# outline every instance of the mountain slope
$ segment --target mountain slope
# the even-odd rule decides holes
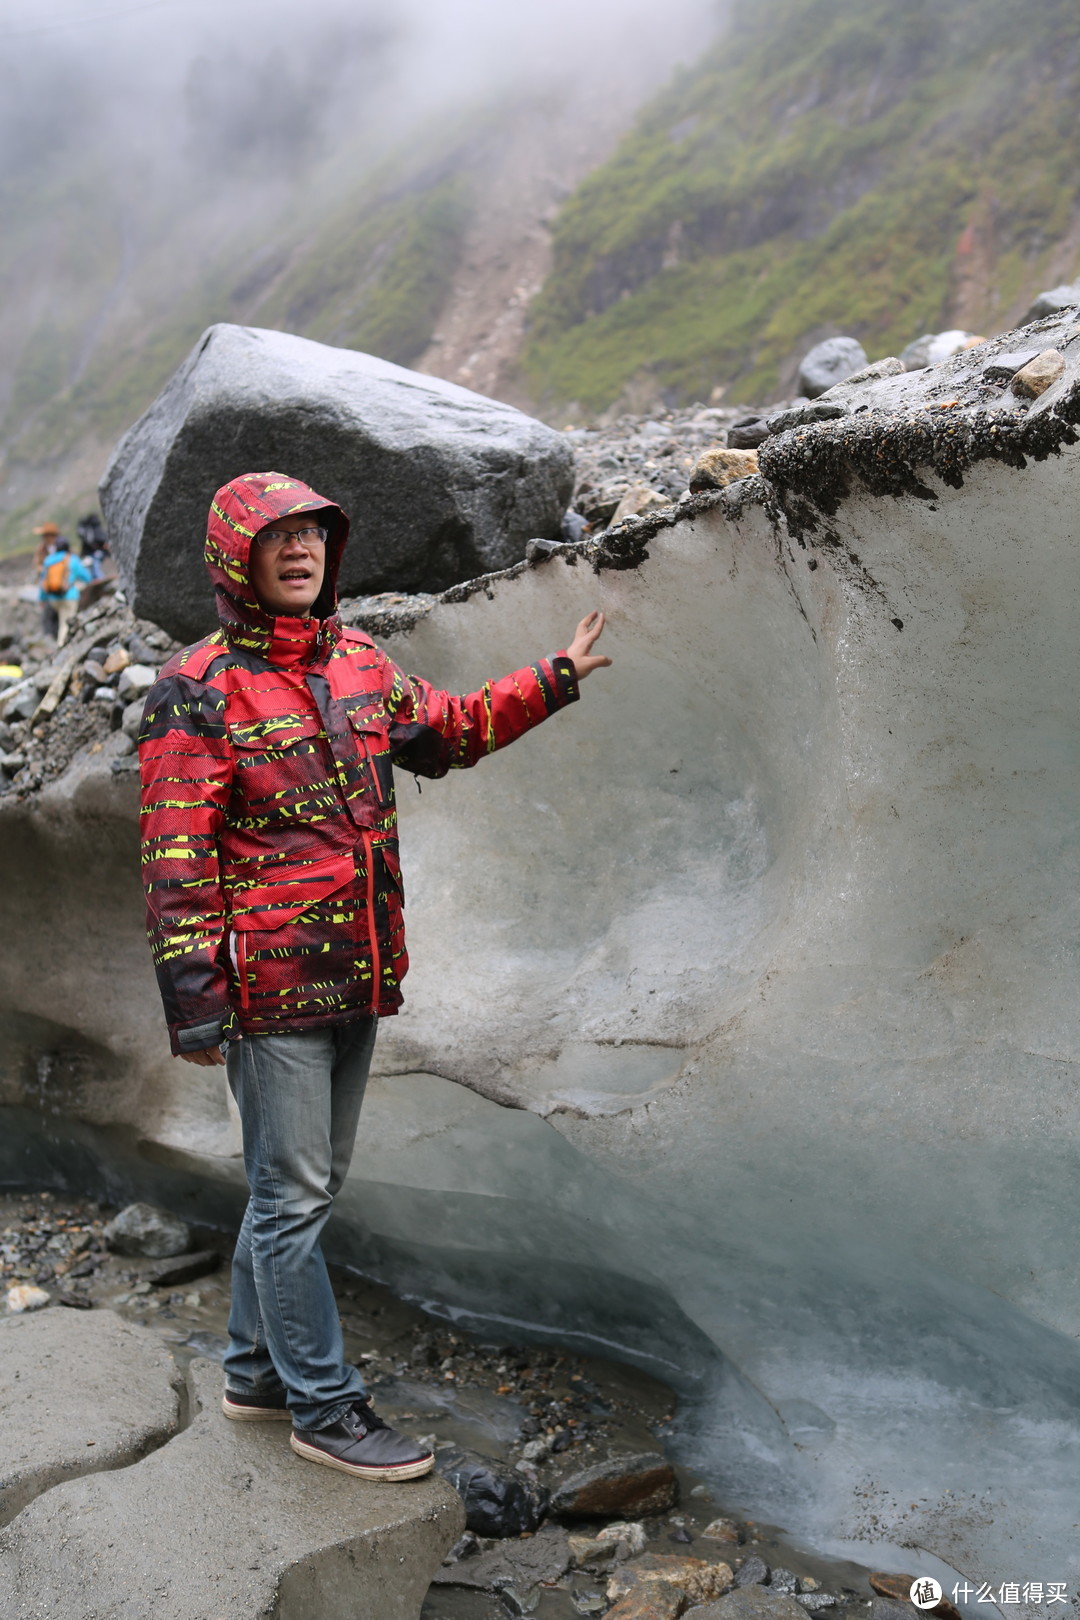
[[[1032,291],[1075,270],[1080,254],[1080,15],[1072,0],[885,0],[760,0],[737,11],[727,36],[651,104],[611,161],[582,184],[555,224],[554,271],[534,307],[524,372],[540,398],[602,409],[643,378],[669,401],[705,396],[719,383],[733,400],[767,397],[789,388],[798,354],[828,331],[849,330],[874,353],[894,352],[922,331],[956,323],[986,332],[1020,316]]]

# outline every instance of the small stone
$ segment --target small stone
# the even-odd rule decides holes
[[[1013,378],[1011,387],[1014,394],[1022,398],[1038,398],[1063,375],[1066,365],[1064,356],[1057,349],[1049,349],[1040,354],[1017,372]]]
[[[774,1568],[769,1582],[769,1590],[786,1595],[794,1595],[798,1589],[798,1578],[793,1571],[782,1568]]]
[[[544,1436],[530,1441],[522,1449],[522,1457],[525,1461],[536,1464],[545,1460],[551,1455],[553,1448],[553,1437]]]
[[[145,699],[141,696],[126,705],[123,711],[121,722],[121,731],[133,741],[137,741],[141,725],[143,712],[145,705]]]
[[[82,672],[84,679],[92,688],[106,684],[107,680],[106,673],[101,663],[93,658],[89,658],[83,663]]]
[[[597,1536],[577,1535],[571,1534],[568,1539],[572,1565],[579,1568],[589,1565],[601,1565],[607,1568],[614,1560],[617,1553],[617,1543],[612,1540],[604,1540]]]
[[[906,1614],[910,1615],[910,1593],[916,1578],[911,1575],[872,1572],[869,1576],[870,1587],[880,1596],[874,1602],[872,1620],[900,1620],[893,1602],[904,1603]],[[944,1596],[932,1610],[925,1611],[942,1617],[946,1620],[960,1620],[960,1611]]]
[[[109,1249],[116,1253],[153,1258],[163,1258],[181,1254],[189,1248],[191,1234],[186,1224],[168,1212],[144,1203],[136,1203],[125,1207],[105,1228],[103,1234],[104,1240]]]
[[[763,1585],[769,1583],[770,1571],[764,1560],[755,1554],[750,1554],[744,1561],[735,1575],[734,1580],[735,1586],[740,1588],[759,1584]]]
[[[609,1598],[615,1600],[647,1585],[662,1585],[684,1594],[693,1603],[704,1603],[718,1597],[732,1585],[732,1571],[726,1563],[711,1564],[701,1559],[680,1555],[646,1554],[631,1563],[622,1566],[609,1577],[607,1590]]]
[[[732,1520],[721,1517],[710,1522],[701,1533],[702,1537],[723,1542],[737,1544],[740,1538],[738,1526]]]
[[[629,518],[668,508],[671,504],[671,500],[649,485],[642,483],[631,487],[619,502],[611,519],[613,525]]]
[[[8,1289],[5,1298],[8,1311],[13,1314],[36,1311],[50,1305],[51,1295],[43,1289],[29,1284],[18,1284]]]
[[[711,489],[721,489],[738,480],[756,475],[758,471],[758,460],[756,450],[713,447],[703,453],[698,459],[690,474],[689,487],[692,494]]]
[[[617,1521],[605,1526],[596,1532],[596,1539],[603,1542],[612,1542],[628,1549],[626,1556],[635,1557],[644,1553],[647,1542],[646,1526],[640,1522],[625,1522]]]
[[[767,425],[771,434],[778,434],[797,427],[813,425],[819,422],[843,417],[849,414],[848,406],[839,402],[822,400],[814,403],[798,406],[776,413],[768,418]]]
[[[728,447],[732,449],[755,450],[769,437],[769,431],[764,419],[759,417],[743,422],[734,424],[728,431],[727,438]]]
[[[105,658],[103,668],[106,676],[116,675],[127,668],[131,661],[126,648],[119,646],[112,649]]]
[[[217,1270],[221,1263],[221,1256],[218,1250],[209,1249],[185,1254],[180,1258],[167,1261],[150,1269],[145,1275],[145,1279],[156,1288],[175,1287],[192,1282]]]
[[[863,370],[868,365],[868,358],[861,344],[853,338],[843,336],[825,340],[813,347],[803,359],[799,368],[797,385],[799,392],[813,400],[839,382]]]
[[[112,704],[116,701],[116,692],[111,686],[103,685],[96,688],[92,695],[94,701]]]
[[[157,679],[157,670],[151,665],[135,663],[125,667],[121,673],[117,686],[117,694],[121,701],[129,704],[137,697],[144,697]]]
[[[797,1589],[799,1593],[809,1593],[816,1592],[819,1588],[819,1583],[815,1578],[808,1576],[799,1577]]]
[[[818,1591],[796,1594],[795,1601],[810,1613],[816,1613],[834,1607],[838,1601],[834,1595]]]
[[[1039,357],[1041,351],[1033,350],[1014,353],[1006,353],[986,362],[982,369],[982,375],[985,380],[1007,382],[1021,369]]]

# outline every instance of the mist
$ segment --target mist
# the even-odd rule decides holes
[[[0,17],[7,81],[0,111],[0,183],[17,188],[31,179],[62,179],[66,168],[97,155],[125,173],[212,182],[244,177],[255,182],[301,171],[361,137],[377,155],[424,121],[485,99],[535,95],[548,91],[592,98],[641,94],[660,86],[677,62],[693,60],[709,42],[720,14],[719,0],[672,0],[662,9],[645,0],[498,0],[401,0],[391,5],[352,0],[198,0],[80,0],[43,9],[29,0],[9,0]]]

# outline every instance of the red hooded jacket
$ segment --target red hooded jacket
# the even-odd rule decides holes
[[[204,557],[216,590],[221,629],[170,659],[148,695],[139,743],[142,790],[142,855],[148,934],[175,1053],[201,1050],[230,1035],[314,1028],[397,1010],[407,966],[392,765],[432,778],[476,763],[578,697],[574,667],[564,652],[464,696],[452,696],[401,670],[360,631],[343,626],[336,612],[336,577],[350,524],[341,509],[296,480],[268,473],[243,475],[218,490],[211,509]],[[249,581],[248,562],[253,535],[276,518],[316,510],[328,531],[325,584],[310,618],[274,617],[260,607]]]

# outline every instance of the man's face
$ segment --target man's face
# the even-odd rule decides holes
[[[301,531],[312,531],[320,525],[323,514],[315,512],[280,518],[265,526],[252,541],[249,560],[249,572],[252,585],[262,607],[273,615],[299,617],[306,616],[317,599],[323,583],[325,571],[325,546],[312,538],[305,541],[300,538]],[[274,539],[266,546],[260,540],[283,534],[290,536],[287,540]]]

